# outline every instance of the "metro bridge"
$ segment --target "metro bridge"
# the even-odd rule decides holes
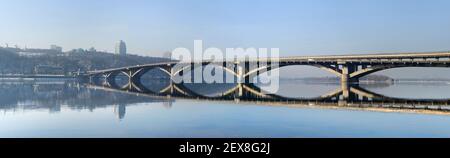
[[[177,75],[183,76],[184,70],[188,70],[192,73],[195,68],[202,67],[211,64],[222,68],[226,72],[233,74],[239,81],[245,81],[242,83],[250,83],[251,78],[259,75],[282,67],[298,65],[306,65],[320,68],[329,72],[341,78],[341,83],[359,82],[359,78],[369,74],[388,69],[407,67],[450,67],[450,52],[422,52],[420,53],[406,53],[384,54],[338,55],[316,56],[281,57],[277,58],[247,59],[238,59],[220,62],[203,61],[195,62],[166,62],[117,68],[101,70],[89,71],[78,75],[78,77],[91,79],[98,78],[104,78],[108,83],[113,84],[116,77],[120,74],[122,74],[128,77],[129,85],[136,84],[140,84],[141,77],[150,70],[154,69],[158,69],[165,73],[171,78]]]

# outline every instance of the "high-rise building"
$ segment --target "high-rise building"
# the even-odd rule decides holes
[[[116,105],[114,108],[114,112],[119,120],[121,120],[125,117],[126,111],[126,105],[124,104],[118,104],[120,105]]]
[[[127,52],[126,47],[126,45],[124,41],[120,40],[116,45],[115,49],[115,53],[121,55],[126,55],[126,50]]]

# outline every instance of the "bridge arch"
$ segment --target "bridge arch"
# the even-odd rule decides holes
[[[400,66],[396,67],[395,66],[381,65],[376,65],[378,66],[374,66],[359,70],[350,74],[350,78],[360,78],[368,75],[373,73],[385,70],[395,68],[400,68]]]
[[[234,71],[231,69],[227,67],[225,67],[222,65],[216,64],[212,64],[212,65],[220,68],[224,70],[226,70],[224,71],[233,74],[231,75],[238,76],[238,74]],[[171,73],[170,72],[171,76],[173,76],[177,75],[184,71],[188,69],[191,69],[192,71],[192,65],[187,65],[183,67],[182,68],[182,69],[177,70]],[[204,67],[209,65],[203,65],[200,67]]]
[[[257,74],[260,74],[272,71],[273,70],[279,69],[283,67],[294,66],[311,66],[316,67],[331,73],[339,77],[342,75],[342,74],[338,68],[336,67],[329,66],[317,64],[310,65],[302,64],[282,64],[278,65],[267,65],[250,71],[243,75],[245,76],[242,77],[246,78],[252,76],[257,76]]]
[[[405,68],[414,68],[412,67],[421,68],[432,68],[436,67],[441,68],[448,67],[450,66],[442,66],[424,65],[407,65],[403,64],[399,65],[392,65],[389,64],[385,65],[376,65],[369,67],[361,69],[350,74],[350,78],[359,78],[378,72],[390,69]]]
[[[157,67],[156,69],[160,70],[165,73],[169,76],[171,76],[171,72],[161,67]],[[155,69],[154,67],[153,69]]]
[[[169,75],[170,77],[170,72],[166,69],[164,67],[158,66],[154,66],[150,67],[144,67],[138,70],[140,71],[138,72],[133,73],[136,74],[131,76],[132,77],[136,76],[140,77],[149,72],[149,71],[156,70],[163,72],[163,73]]]

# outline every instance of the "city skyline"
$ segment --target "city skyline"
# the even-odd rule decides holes
[[[410,78],[423,79],[450,79],[450,70],[446,68],[437,68],[415,67],[408,67],[406,68],[385,70],[380,72],[374,73],[374,75],[383,75],[391,77],[397,79],[406,79]],[[316,72],[317,68],[309,66],[290,66],[292,67],[287,67],[280,69],[280,73],[283,74],[284,78],[297,78],[320,77],[334,77],[334,75],[328,72],[324,71],[317,71]],[[126,55],[128,54],[126,46],[124,40],[120,40],[114,44],[114,51],[108,51],[100,50],[100,52],[105,52],[113,54]],[[29,48],[27,49],[48,50],[53,50],[57,49],[60,53],[59,49],[63,49],[59,46],[55,45],[50,45],[50,49],[46,48]],[[81,51],[88,50],[93,50],[97,51],[94,46],[88,49],[83,48],[71,49],[65,52],[69,53],[74,51],[76,52],[81,49]],[[422,73],[416,73],[420,71]],[[11,48],[15,48],[10,46],[9,46]],[[300,69],[297,67],[302,67]]]

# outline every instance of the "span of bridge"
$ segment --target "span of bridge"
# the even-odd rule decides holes
[[[266,72],[288,66],[301,65],[307,65],[317,67],[332,73],[341,78],[341,83],[358,82],[360,78],[369,74],[388,69],[407,67],[450,67],[450,52],[423,52],[419,53],[402,53],[380,54],[337,55],[319,56],[305,56],[289,57],[271,58],[249,59],[243,60],[237,59],[229,61],[217,62],[206,61],[182,62],[178,62],[174,61],[170,62],[156,63],[109,69],[90,71],[80,74],[79,77],[89,78],[98,77],[103,77],[107,80],[113,81],[117,75],[122,74],[128,76],[130,82],[139,83],[141,76],[151,69],[159,69],[167,74],[171,78],[176,75],[182,75],[184,70],[190,70],[207,65],[213,64],[232,74],[237,78],[244,83],[249,83],[252,78]]]

